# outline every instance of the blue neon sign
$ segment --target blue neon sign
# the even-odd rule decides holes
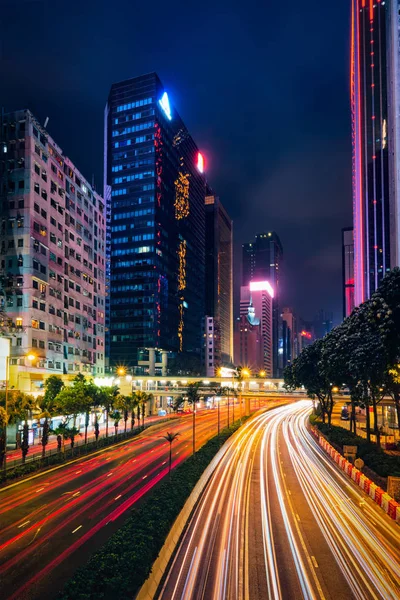
[[[170,120],[172,119],[171,110],[168,96],[167,92],[164,92],[160,100],[159,99],[159,104],[161,107],[166,117]]]

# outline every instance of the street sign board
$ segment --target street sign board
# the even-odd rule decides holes
[[[343,448],[343,452],[345,456],[348,455],[356,455],[357,453],[357,446],[350,446],[344,445]]]

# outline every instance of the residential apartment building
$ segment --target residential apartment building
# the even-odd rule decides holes
[[[2,333],[11,339],[10,386],[26,391],[39,391],[46,377],[53,374],[71,378],[78,373],[95,376],[104,374],[105,345],[105,237],[106,219],[104,201],[29,110],[21,110],[0,116],[0,302]]]

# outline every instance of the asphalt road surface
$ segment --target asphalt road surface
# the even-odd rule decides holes
[[[14,483],[0,489],[0,600],[50,599],[56,597],[68,577],[118,528],[129,513],[129,509],[168,473],[169,444],[161,438],[168,431],[179,432],[180,436],[173,445],[173,468],[187,458],[192,452],[192,415],[188,414],[171,422],[156,425],[134,438],[62,466],[54,468],[43,474],[35,475],[24,481]],[[217,410],[200,410],[196,416],[196,441],[198,448],[217,433]],[[220,412],[221,427],[227,424],[227,410],[223,405]],[[236,404],[234,416],[239,417],[239,409]],[[253,410],[259,402],[253,402]],[[229,416],[232,421],[232,405]]]
[[[229,448],[210,480],[194,512],[178,548],[159,597],[163,600],[242,600],[275,599],[293,600],[302,599],[375,599],[396,600],[400,599],[400,528],[348,478],[324,452],[305,427],[311,404],[304,400],[288,406],[277,408],[254,418],[243,426],[228,442]]]

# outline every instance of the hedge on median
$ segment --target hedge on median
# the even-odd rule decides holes
[[[327,425],[315,420],[312,424],[316,425],[321,432],[330,442],[343,448],[344,445],[353,445],[357,446],[357,456],[361,458],[367,467],[382,477],[395,476],[400,476],[400,456],[389,455],[382,449],[377,446],[375,442],[367,442],[367,440],[339,426]]]
[[[209,441],[193,456],[171,471],[170,477],[166,479],[146,495],[139,506],[133,508],[130,516],[118,531],[112,535],[102,548],[90,558],[87,564],[78,570],[67,583],[59,598],[65,600],[111,599],[132,600],[150,574],[153,563],[156,559],[174,522],[200,477],[221,446],[240,425],[237,421],[234,425],[221,431],[220,438],[216,436]]]

